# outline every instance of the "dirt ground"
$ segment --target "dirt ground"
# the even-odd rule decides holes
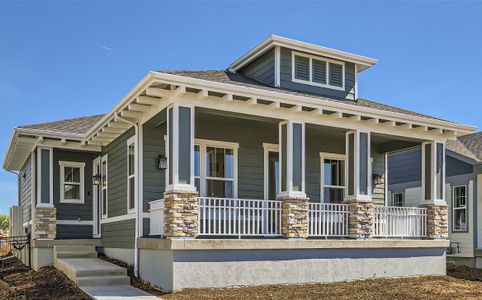
[[[382,299],[482,299],[482,270],[477,270],[467,267],[448,266],[448,276],[438,277],[430,276],[409,278],[387,279],[375,279],[360,281],[324,284],[288,285],[280,285],[218,289],[189,289],[174,293],[165,293],[132,276],[132,267],[118,261],[103,258],[107,260],[127,268],[133,285],[165,299],[321,299],[361,299],[365,300]],[[9,271],[0,271],[0,299],[91,299],[79,289],[60,272],[52,267],[43,268],[37,272],[30,270],[19,262],[16,262],[16,268]]]

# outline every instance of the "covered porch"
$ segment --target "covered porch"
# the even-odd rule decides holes
[[[166,120],[166,193],[164,198],[149,202],[150,236],[170,238],[247,238],[336,239],[405,238],[413,239],[442,238],[442,233],[433,234],[433,223],[429,220],[431,199],[443,199],[443,156],[438,155],[443,149],[443,143],[417,137],[366,130],[352,129],[335,126],[330,122],[339,118],[362,124],[370,121],[358,116],[326,112],[300,110],[298,114],[309,113],[325,119],[325,123],[310,123],[301,118],[289,120],[179,104],[169,107],[163,112]],[[427,170],[427,191],[413,207],[403,207],[391,200],[386,189],[387,175],[387,153],[424,144],[424,166]],[[376,120],[377,124],[396,133],[407,124]],[[289,108],[292,113],[297,109]]]

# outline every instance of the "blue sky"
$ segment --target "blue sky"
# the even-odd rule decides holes
[[[379,59],[379,64],[359,75],[359,88],[361,97],[472,125],[482,127],[482,93],[482,41],[480,31],[482,27],[482,2],[417,2],[361,2],[273,2],[198,1],[194,2],[68,2],[0,2],[0,101],[2,108],[0,123],[0,150],[2,161],[12,130],[15,126],[102,113],[108,110],[150,70],[173,69],[224,69],[233,61],[270,34],[276,34]],[[1,170],[0,175],[0,213],[7,213],[9,207],[17,201],[16,175]]]

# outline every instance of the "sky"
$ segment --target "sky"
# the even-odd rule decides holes
[[[326,2],[318,1],[244,1],[152,1],[146,2],[108,1],[0,2],[0,156],[3,162],[13,127],[108,112],[149,70],[184,69],[188,70],[223,69],[270,34],[274,34],[379,59],[379,64],[359,74],[359,96],[365,98],[466,124],[482,127],[482,37],[482,2],[474,1],[409,1],[405,2],[385,1]],[[17,202],[17,179],[15,174],[0,170],[0,213],[8,213],[8,208]]]

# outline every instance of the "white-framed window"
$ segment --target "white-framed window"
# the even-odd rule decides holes
[[[344,155],[328,153],[320,153],[321,165],[321,183],[320,198],[322,203],[340,203],[344,200],[346,187],[345,182],[346,179],[345,172],[346,157]]]
[[[392,196],[392,206],[403,207],[404,205],[403,194],[401,193],[393,193]]]
[[[343,62],[292,51],[292,81],[295,82],[333,89],[340,90],[345,90],[345,63]]]
[[[101,188],[101,202],[102,218],[106,218],[108,215],[108,157],[109,156],[105,155],[101,158],[101,180],[100,184]]]
[[[452,196],[453,196],[452,204],[453,209],[452,213],[453,219],[453,231],[467,231],[467,188],[464,184],[459,186],[453,186],[453,192]]]
[[[235,143],[197,139],[196,138],[194,148],[194,171],[195,185],[201,196],[208,197],[233,198],[237,198],[237,153],[239,145]]]
[[[137,155],[136,154],[136,140],[135,135],[127,140],[127,203],[128,213],[135,211],[136,201],[136,159]]]
[[[84,175],[85,169],[85,163],[81,162],[59,161],[60,169],[60,202],[65,203],[84,204],[84,189],[85,179]]]
[[[264,200],[276,200],[278,195],[280,192],[280,185],[279,170],[280,166],[279,155],[279,145],[275,144],[263,143],[264,153]]]

